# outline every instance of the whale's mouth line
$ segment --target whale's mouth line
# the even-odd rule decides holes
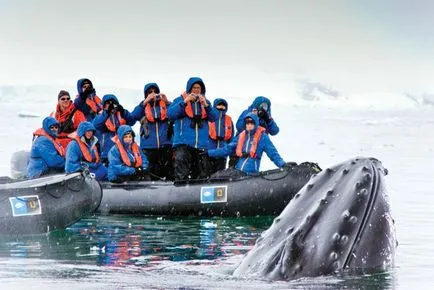
[[[357,247],[357,246],[360,241],[362,236],[365,231],[366,227],[368,227],[368,222],[372,213],[375,204],[379,193],[379,179],[378,174],[382,174],[375,168],[374,164],[370,164],[373,173],[372,176],[372,184],[371,193],[369,194],[369,198],[368,202],[362,218],[360,226],[357,232],[356,237],[350,251],[349,250],[348,255],[343,266],[343,270],[349,265],[354,257],[353,253]]]

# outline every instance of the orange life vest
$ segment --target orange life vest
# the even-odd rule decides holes
[[[64,147],[55,141],[50,135],[46,133],[46,131],[41,128],[37,130],[32,134],[35,136],[44,136],[50,140],[53,144],[56,150],[59,154],[60,156],[64,157],[65,155],[65,151]]]
[[[106,120],[105,124],[108,130],[112,132],[116,132],[117,128],[115,124],[112,121],[110,117]],[[126,120],[121,117],[121,113],[120,112],[116,112],[116,117],[118,118],[119,122],[120,125],[124,125],[126,124]]]
[[[230,139],[231,139],[232,135],[233,128],[232,127],[232,120],[230,116],[226,115],[225,114],[224,123],[224,128],[225,132],[223,140],[226,141]],[[216,122],[209,122],[209,134],[210,138],[214,140],[218,140],[217,137]]]
[[[194,116],[193,110],[191,102],[186,103],[185,112],[189,118],[193,118]],[[201,117],[202,119],[206,119],[207,118],[207,114],[205,109],[203,105],[201,105]],[[187,98],[187,94],[185,91],[182,95],[183,99],[185,100],[186,96]]]
[[[87,162],[91,162],[98,163],[100,159],[99,156],[98,150],[94,147],[90,148],[89,147],[85,142],[83,142],[79,136],[74,132],[75,133],[70,134],[70,137],[75,140],[78,144],[83,156]],[[95,160],[93,160],[92,156],[91,151],[94,151],[95,155]]]
[[[152,107],[150,103],[147,103],[145,107],[145,115],[148,121],[151,122],[155,122],[154,113],[153,115],[152,109],[153,107],[155,111],[156,102],[155,101],[153,106]],[[167,117],[167,108],[166,103],[164,100],[160,99],[159,101],[160,113],[160,120],[165,120]]]
[[[99,113],[100,110],[102,110],[102,103],[101,99],[97,96],[96,95],[93,97],[93,101],[91,98],[87,98],[86,100],[86,104],[91,108],[92,112],[96,113],[95,114]]]
[[[266,129],[260,126],[258,126],[252,140],[252,145],[250,149],[249,156],[252,158],[256,158],[256,152],[258,144],[262,135],[262,133],[264,133]],[[242,150],[246,139],[246,130],[244,130],[244,131],[240,133],[236,149],[236,155],[241,158],[243,154]]]
[[[113,137],[112,139],[118,148],[120,152],[121,158],[124,164],[125,164],[130,167],[132,167],[132,165],[127,153],[122,143],[119,139],[118,136]],[[140,152],[140,149],[136,142],[132,142],[132,151],[135,162],[133,167],[138,168],[142,166],[142,160]]]

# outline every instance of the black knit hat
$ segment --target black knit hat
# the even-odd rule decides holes
[[[68,91],[62,90],[61,90],[58,95],[58,100],[63,96],[69,96],[70,98],[70,95]]]

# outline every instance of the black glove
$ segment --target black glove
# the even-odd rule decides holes
[[[138,176],[142,176],[143,172],[143,168],[139,167],[137,168],[135,168],[135,175]]]
[[[263,120],[267,123],[269,123],[270,119],[269,114],[265,111],[261,111],[259,112],[263,112],[261,117],[262,117]]]
[[[88,95],[86,92],[87,91],[83,92],[80,92],[79,97],[84,101],[87,99]]]
[[[88,96],[92,94],[95,94],[95,89],[93,87],[90,87],[86,88],[85,92]]]
[[[117,111],[121,113],[121,115],[123,115],[125,111],[122,105],[118,104],[120,105],[117,105]]]
[[[113,110],[115,105],[112,103],[110,104],[109,104],[107,108],[103,109],[107,112],[106,113],[110,115]]]
[[[201,156],[206,156],[207,155],[207,151],[204,149],[199,149],[198,155]]]
[[[79,95],[82,100],[86,100],[91,94],[95,94],[95,89],[91,87],[88,87],[84,92],[80,92],[80,94]]]

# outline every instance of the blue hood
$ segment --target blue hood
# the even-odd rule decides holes
[[[57,134],[53,134],[53,132],[48,128],[51,126],[57,124],[59,127],[59,123],[55,118],[51,117],[47,117],[45,118],[44,119],[42,125],[43,130],[52,137],[55,138],[56,138]]]
[[[219,104],[223,103],[224,104],[226,108],[223,112],[225,112],[226,113],[228,109],[228,104],[226,100],[222,98],[219,98],[215,99],[213,103],[213,107],[215,107]]]
[[[117,104],[119,104],[119,102],[116,96],[112,94],[107,94],[103,96],[102,103],[104,106],[105,102],[112,100]]]
[[[155,83],[147,83],[144,87],[144,92],[145,96],[147,96],[146,91],[152,87],[154,87],[159,95],[160,91],[159,86]]]
[[[255,123],[255,127],[254,129],[255,131],[257,127],[258,129],[259,123],[259,119],[257,115],[253,113],[252,114],[251,112],[247,114],[244,119],[244,130],[245,128],[245,119],[249,118],[253,119],[254,123]]]
[[[117,133],[117,134],[122,143],[123,143],[123,138],[126,133],[131,132],[132,132],[133,136],[134,139],[135,135],[135,134],[131,126],[127,125],[122,125],[118,128]]]
[[[261,96],[257,96],[250,107],[250,109],[258,109],[259,105],[264,102],[268,104],[268,113],[271,114],[271,103],[269,99],[265,97]]]
[[[77,82],[77,90],[79,94],[82,90],[82,84],[84,81],[88,81],[91,85],[93,89],[93,85],[92,83],[89,79],[85,78],[81,79],[80,78]]]
[[[201,78],[197,77],[191,77],[188,81],[186,87],[186,91],[187,93],[191,93],[192,86],[197,83],[201,85],[201,94],[205,96],[206,90],[204,83]]]
[[[95,135],[96,130],[93,124],[89,122],[85,121],[87,122],[81,122],[77,129],[77,134],[80,138],[83,137],[86,131],[93,131]]]

